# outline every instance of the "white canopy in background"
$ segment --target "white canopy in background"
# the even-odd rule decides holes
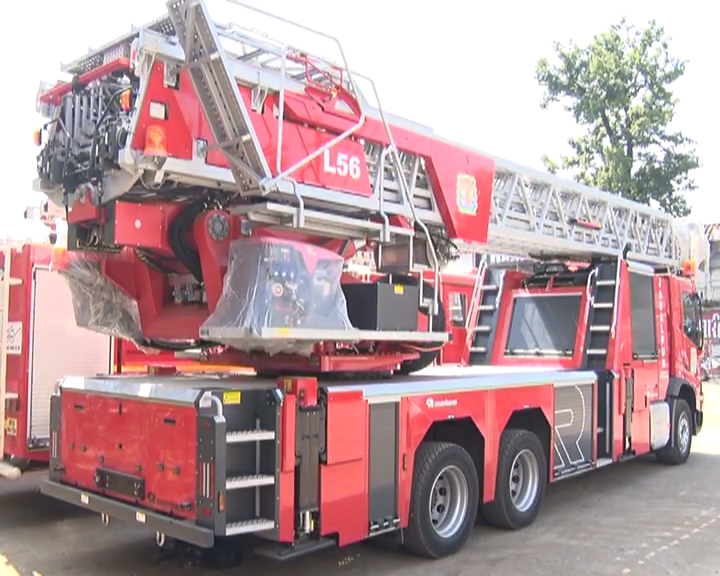
[[[23,241],[35,243],[50,243],[49,235],[51,231],[47,224],[38,219],[20,219],[9,219],[0,221],[0,240],[4,240]],[[67,225],[62,219],[56,219],[55,223],[58,239],[57,244],[62,245],[66,244]]]

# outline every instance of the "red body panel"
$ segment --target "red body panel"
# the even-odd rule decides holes
[[[94,487],[96,469],[100,466],[114,471],[144,477],[146,484],[146,500],[140,503],[179,517],[195,518],[194,504],[196,499],[196,442],[197,428],[196,411],[191,407],[181,407],[132,399],[121,399],[96,395],[67,393],[62,396],[63,423],[60,449],[67,467],[66,482],[87,488]],[[112,492],[113,497],[132,502],[133,498]]]
[[[327,535],[337,533],[341,545],[359,541],[366,537],[369,525],[367,499],[368,457],[368,406],[361,393],[357,392],[328,394],[327,423],[327,464],[321,468],[320,489],[320,497],[322,516],[322,533]]]
[[[511,416],[519,407],[540,409],[552,426],[554,419],[554,387],[549,381],[548,385],[439,395],[431,394],[403,398],[400,403],[400,452],[398,462],[398,484],[400,527],[407,526],[408,521],[415,452],[433,423],[451,419],[470,419],[485,439],[484,487],[482,499],[486,503],[494,498],[498,444],[500,436]],[[369,439],[367,404],[356,391],[329,393],[327,416],[327,464],[321,467],[321,496],[322,534],[327,535],[337,532],[341,546],[362,540],[368,536],[368,488],[367,484]],[[445,401],[445,405],[429,406],[431,399]],[[552,453],[549,461],[550,473],[552,466]],[[283,501],[283,510],[290,506]]]
[[[468,330],[464,327],[470,310],[475,278],[474,274],[443,273],[441,288],[442,286],[441,300],[447,309],[455,294],[463,295],[466,304],[462,322],[454,323],[450,317],[447,323],[449,331],[452,335],[452,340],[441,349],[440,364],[447,364],[468,365],[469,348],[466,344]]]
[[[438,205],[450,237],[480,244],[486,242],[490,213],[494,166],[494,159],[432,137],[392,126],[393,137],[399,149],[421,156],[425,160]],[[192,158],[193,139],[204,139],[211,147],[214,141],[186,72],[181,74],[178,89],[163,86],[163,64],[156,63],[151,74],[144,102],[140,106],[140,115],[132,143],[133,149],[143,151],[147,126],[160,125],[166,130],[169,156],[187,160]],[[283,125],[282,163],[281,168],[285,170],[358,121],[355,115],[324,111],[334,106],[333,102],[327,102],[324,109],[311,98],[288,93],[285,102],[286,120]],[[355,140],[346,140],[331,149],[329,157],[322,155],[292,175],[298,182],[367,196],[371,193],[363,146]],[[278,123],[273,111],[276,96],[267,97],[263,113],[249,112],[270,169],[276,175]],[[380,121],[368,118],[352,137],[380,144],[388,144],[386,130]],[[166,120],[151,118],[149,114],[150,101],[165,103],[168,111]],[[349,167],[346,176],[337,161],[342,153],[350,164],[352,158],[357,158],[357,178]],[[227,167],[227,161],[219,150],[209,151],[208,164]],[[251,94],[249,88],[241,87],[240,91],[250,111]],[[473,176],[476,185],[469,184],[463,175]]]

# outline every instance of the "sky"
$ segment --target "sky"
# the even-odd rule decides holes
[[[542,169],[541,154],[557,157],[566,150],[566,140],[575,130],[571,117],[560,110],[540,110],[541,91],[533,75],[538,58],[552,55],[552,43],[573,40],[582,44],[624,16],[640,27],[653,17],[672,36],[671,49],[674,56],[688,61],[686,73],[673,88],[679,102],[674,125],[695,141],[702,166],[694,175],[699,189],[688,197],[694,217],[707,223],[720,221],[720,206],[717,202],[720,149],[720,121],[717,104],[717,45],[713,38],[717,12],[710,3],[695,0],[675,1],[616,0],[587,4],[563,0],[536,2],[484,2],[475,4],[461,0],[425,3],[406,0],[370,0],[342,3],[336,0],[264,0],[263,9],[303,23],[339,38],[351,69],[372,78],[377,85],[384,109],[433,127],[437,134],[529,166]],[[5,28],[6,45],[14,51],[5,57],[5,85],[0,100],[8,133],[0,141],[1,158],[5,159],[5,191],[0,196],[0,229],[21,216],[26,206],[40,200],[32,191],[36,152],[31,135],[42,120],[35,112],[36,93],[41,80],[53,82],[60,78],[60,64],[71,60],[141,24],[165,13],[163,0],[125,0],[117,4],[85,0],[38,0],[12,4],[18,38],[13,37],[12,27]],[[221,0],[209,0],[209,8],[217,20],[244,23],[248,13]]]

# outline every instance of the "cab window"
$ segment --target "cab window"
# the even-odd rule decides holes
[[[683,330],[687,337],[699,348],[703,347],[702,314],[700,300],[696,294],[689,292],[683,292]]]

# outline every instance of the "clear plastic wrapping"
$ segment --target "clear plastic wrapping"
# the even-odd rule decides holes
[[[283,328],[306,330],[354,330],[348,317],[346,300],[341,287],[341,278],[344,261],[338,254],[313,245],[270,238],[245,238],[231,242],[227,271],[224,281],[223,291],[216,308],[203,325],[200,332],[212,337],[213,331],[223,343],[245,351],[257,350],[272,354],[283,353],[306,354],[312,349],[312,342],[292,338],[292,332],[286,337],[269,339],[263,336],[263,330]]]
[[[683,218],[674,221],[672,225],[676,241],[677,256],[681,264],[689,260],[693,261],[695,267],[700,271],[707,272],[709,263],[710,253],[710,244],[706,234],[704,225],[698,221]]]
[[[66,262],[56,270],[67,280],[72,294],[74,313],[77,325],[98,332],[114,337],[130,340],[139,346],[143,340],[139,311],[137,302],[104,276],[101,269],[101,259],[89,254],[77,252],[66,252]]]

